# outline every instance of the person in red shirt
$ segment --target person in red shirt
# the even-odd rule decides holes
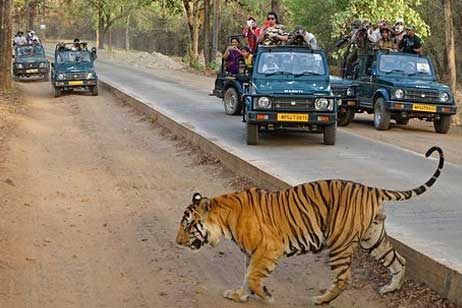
[[[243,36],[247,38],[248,46],[252,54],[253,53],[254,53],[256,49],[257,45],[257,40],[261,33],[261,29],[257,27],[256,21],[253,17],[249,17],[247,21],[247,23],[243,30]]]

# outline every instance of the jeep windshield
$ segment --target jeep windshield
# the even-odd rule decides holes
[[[76,63],[87,62],[87,63],[91,62],[90,52],[86,51],[61,51],[60,53],[59,51],[57,58],[57,62],[60,64]]]
[[[264,52],[260,55],[257,67],[257,73],[267,75],[265,76],[282,75],[293,75],[294,77],[309,76],[321,76],[326,75],[326,70],[322,55],[318,53],[297,52],[291,51],[278,52],[272,51],[274,52]]]
[[[414,76],[421,77],[434,77],[432,69],[428,59],[424,57],[418,57],[409,55],[397,54],[385,54],[380,57],[379,64],[379,72],[388,75],[394,74],[402,76],[410,77]]]
[[[22,47],[17,47],[16,50],[16,56],[19,57],[24,57],[45,56],[45,54],[44,50],[42,46],[26,46]]]

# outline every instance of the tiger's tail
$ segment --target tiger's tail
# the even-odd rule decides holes
[[[432,155],[435,151],[439,153],[439,162],[438,166],[436,170],[432,176],[425,184],[418,187],[414,189],[405,191],[399,191],[387,190],[383,189],[381,190],[382,194],[383,200],[391,201],[406,200],[422,194],[429,188],[434,184],[440,175],[443,168],[445,159],[444,158],[444,154],[441,148],[436,146],[433,146],[427,151],[425,155],[427,158]]]

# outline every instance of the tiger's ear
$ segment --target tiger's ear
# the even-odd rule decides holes
[[[192,203],[198,205],[202,199],[202,195],[199,193],[194,193],[193,197],[192,198]]]

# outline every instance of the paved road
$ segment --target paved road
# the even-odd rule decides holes
[[[391,189],[408,189],[420,185],[430,177],[436,167],[437,161],[424,158],[423,153],[416,153],[339,130],[336,146],[323,146],[321,134],[271,134],[262,137],[260,146],[246,146],[245,141],[245,127],[240,118],[225,115],[220,100],[208,96],[212,85],[206,88],[196,80],[188,79],[188,75],[162,72],[147,71],[134,67],[99,60],[97,66],[98,73],[100,78],[146,103],[186,124],[200,134],[216,142],[229,151],[291,184],[328,178],[343,178]],[[460,188],[462,177],[462,166],[447,163],[442,175],[433,190],[414,200],[392,204],[387,207],[388,227],[390,234],[418,250],[461,272],[462,272],[462,205],[462,192]]]

